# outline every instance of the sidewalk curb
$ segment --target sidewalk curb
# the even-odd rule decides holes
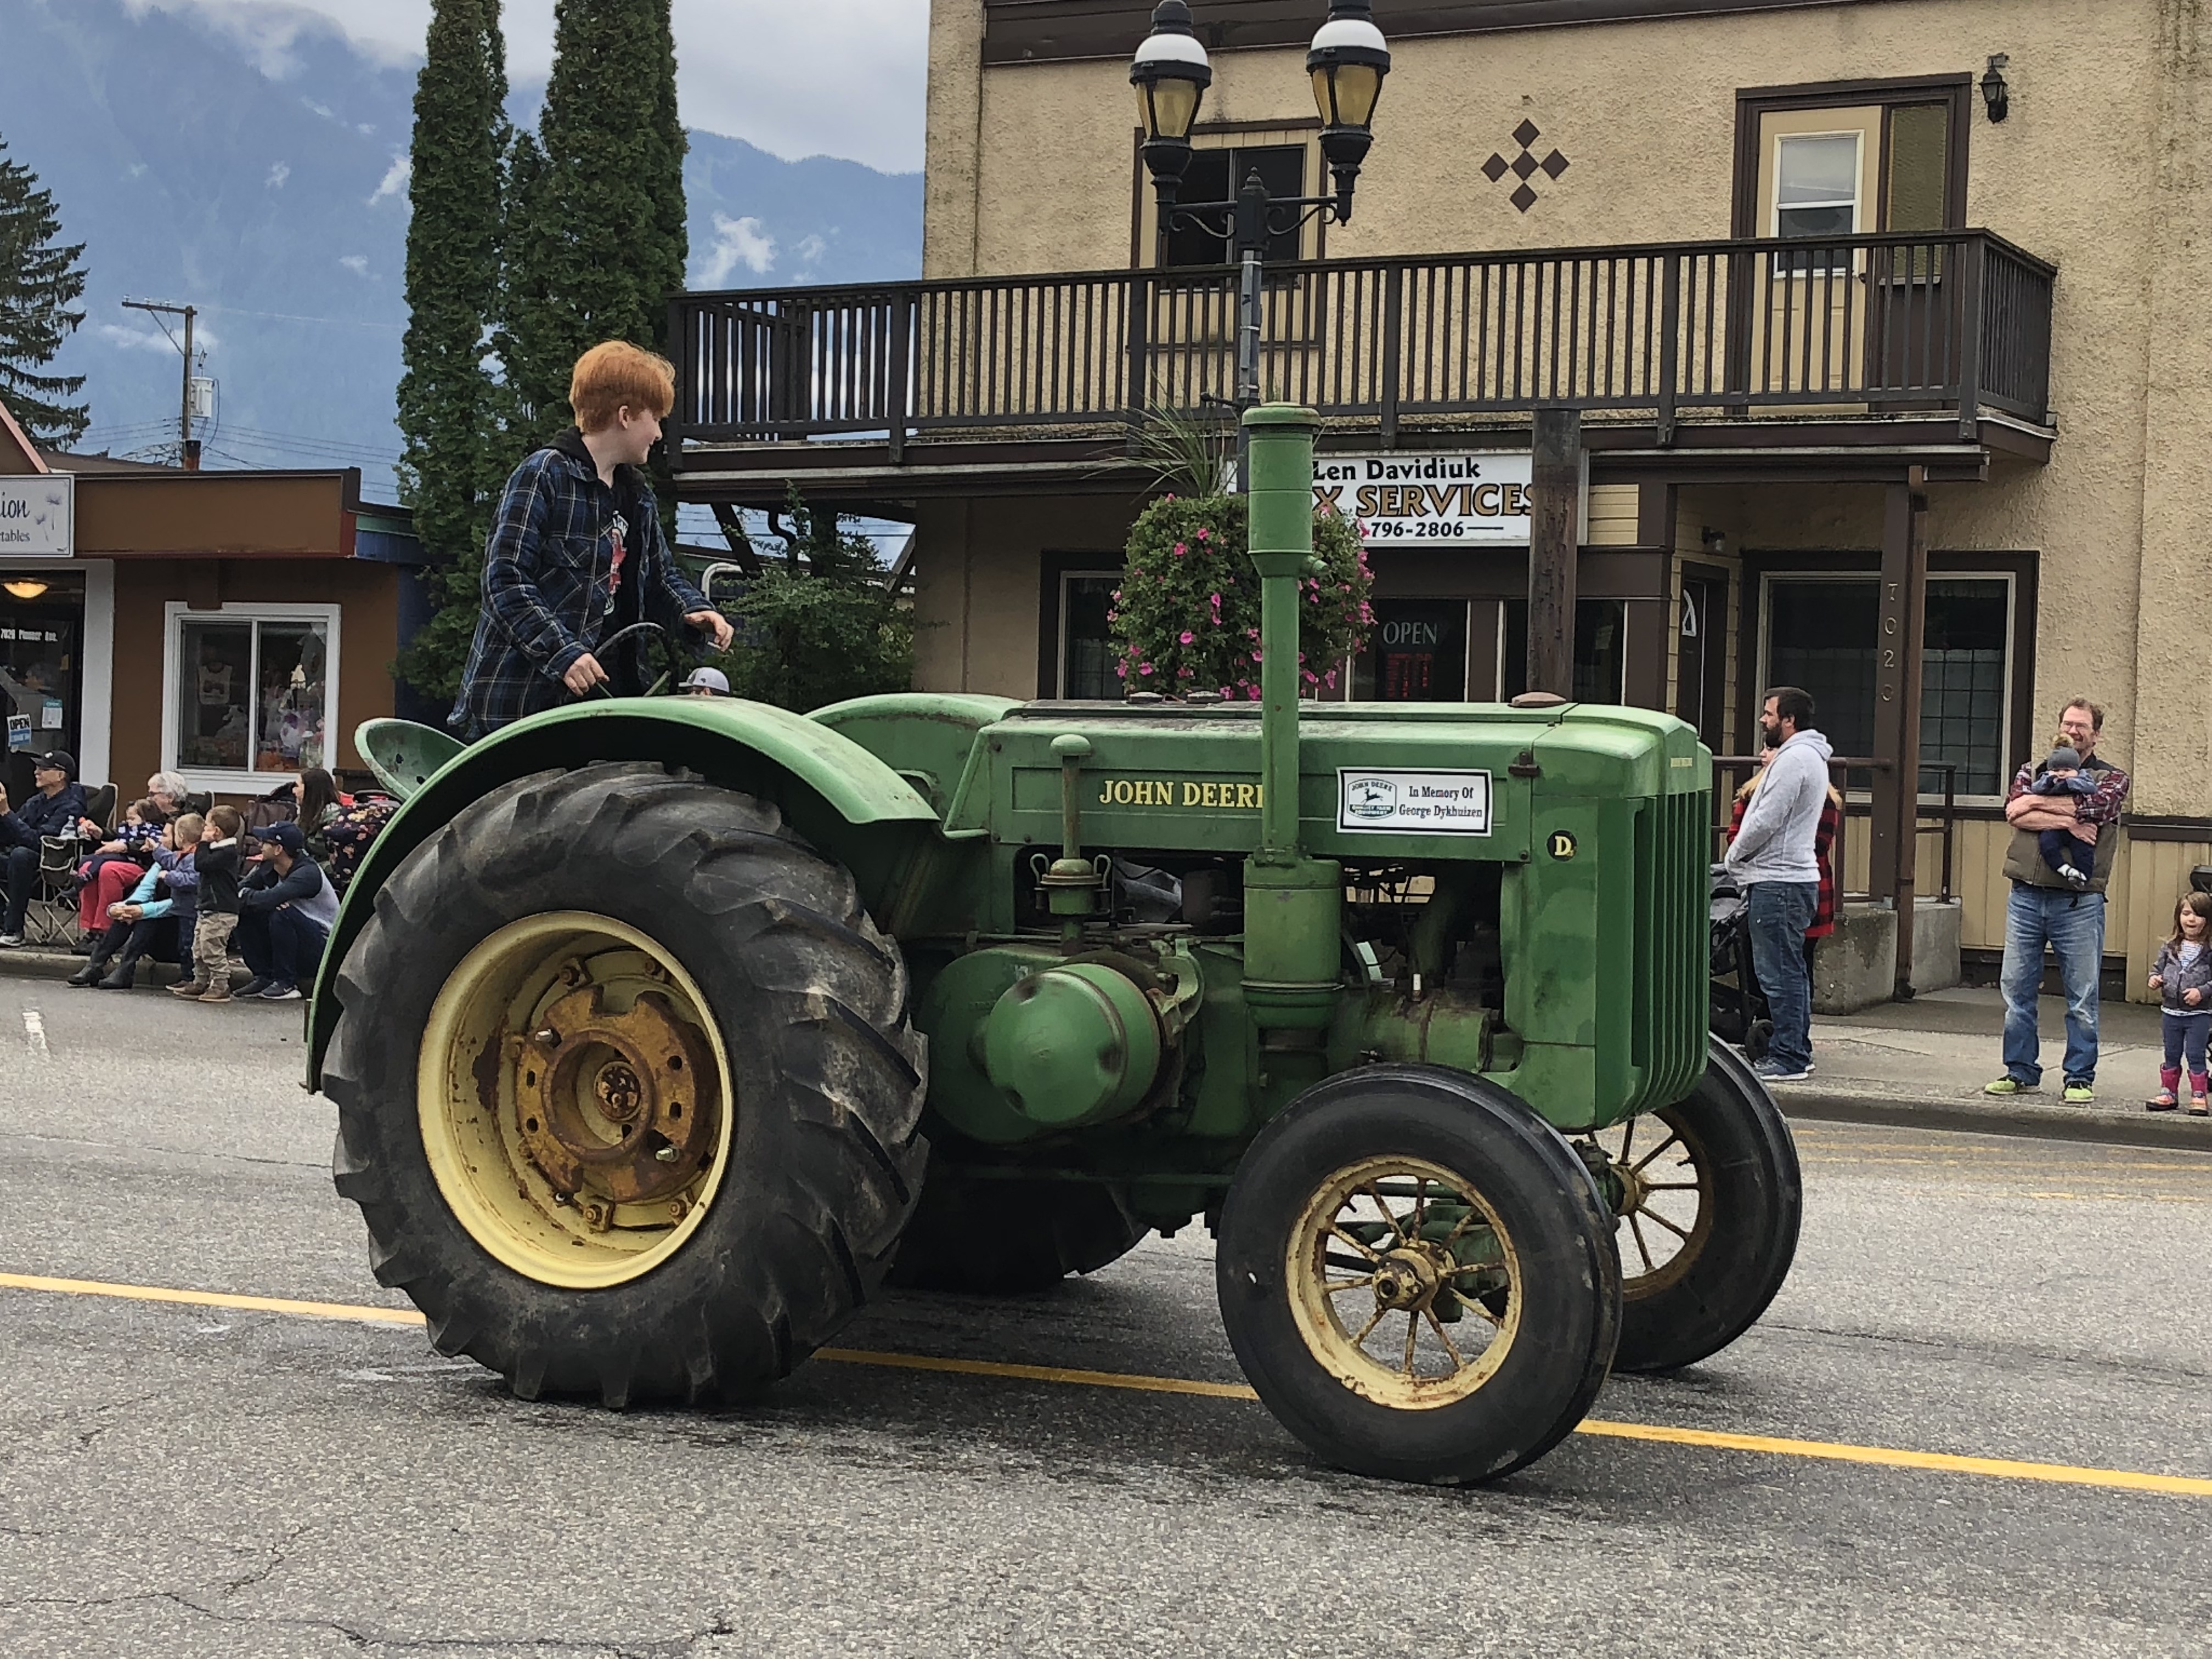
[[[1854,1124],[2212,1152],[2212,1122],[2177,1114],[2124,1113],[2104,1109],[2010,1104],[1983,1105],[1944,1098],[1808,1091],[1784,1085],[1773,1093],[1786,1118],[1813,1122]]]

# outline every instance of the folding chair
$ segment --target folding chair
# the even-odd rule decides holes
[[[40,863],[33,892],[26,910],[24,936],[27,945],[74,945],[78,934],[78,902],[71,884],[86,854],[86,844],[76,838],[42,837]]]

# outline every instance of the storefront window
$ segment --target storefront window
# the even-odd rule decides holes
[[[31,787],[28,756],[58,749],[77,754],[81,749],[81,640],[85,599],[82,577],[74,574],[10,572],[8,582],[0,585],[0,714],[6,720],[5,764],[0,764],[0,781],[17,800]]]
[[[1355,700],[1460,702],[1467,696],[1468,605],[1464,600],[1440,600],[1375,599],[1376,619],[1366,649],[1354,660],[1352,696]]]
[[[336,615],[308,617],[225,613],[216,616],[181,614],[173,606],[171,723],[168,762],[186,772],[292,774],[328,763],[328,734],[335,717],[329,657]]]
[[[1989,796],[2002,793],[2008,732],[2010,582],[2002,576],[1930,579],[1927,586],[1921,714],[1922,792],[1936,793],[1943,788],[1942,764],[1956,766],[1954,788],[1960,796]],[[1867,756],[1874,751],[1880,590],[1875,577],[1778,577],[1769,578],[1765,684],[1798,684],[1814,696],[1819,726],[1840,755]],[[1863,773],[1851,780],[1855,787],[1866,786]]]
[[[1616,599],[1588,599],[1577,601],[1574,652],[1574,700],[1619,704],[1625,696],[1626,616],[1625,602]],[[1508,699],[1528,690],[1528,608],[1525,599],[1511,599],[1504,603],[1504,637],[1501,665],[1502,695]]]

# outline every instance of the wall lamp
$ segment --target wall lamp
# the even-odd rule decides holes
[[[1,584],[6,592],[21,600],[28,601],[42,597],[48,590],[49,585],[45,581],[33,579],[21,579]]]
[[[1979,84],[1989,120],[1992,124],[2002,123],[2008,118],[2009,105],[2009,89],[2002,70],[2008,65],[2008,54],[1998,53],[1988,57],[1986,71]]]

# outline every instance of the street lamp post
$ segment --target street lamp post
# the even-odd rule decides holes
[[[1158,202],[1158,247],[1176,225],[1195,226],[1227,240],[1241,272],[1235,401],[1239,413],[1259,404],[1264,256],[1267,241],[1316,220],[1341,225],[1351,221],[1355,183],[1372,143],[1372,118],[1391,60],[1385,39],[1372,20],[1371,0],[1331,0],[1329,15],[1312,40],[1306,64],[1323,126],[1320,143],[1334,188],[1325,195],[1273,197],[1255,171],[1230,201],[1186,204],[1178,199],[1193,152],[1190,136],[1212,75],[1210,59],[1195,33],[1188,0],[1160,0],[1152,15],[1152,33],[1141,44],[1130,67],[1145,136],[1143,153]],[[1237,489],[1248,489],[1249,439],[1239,421]]]

